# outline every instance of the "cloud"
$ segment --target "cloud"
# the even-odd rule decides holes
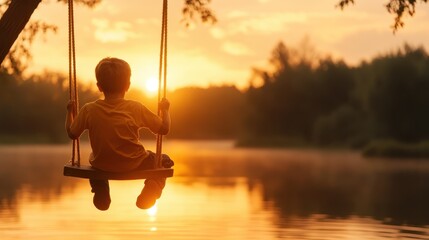
[[[248,12],[236,10],[234,10],[230,12],[227,15],[227,16],[229,19],[238,18],[248,17],[250,14]]]
[[[124,42],[131,38],[136,38],[137,34],[130,30],[133,26],[128,22],[123,21],[111,22],[106,19],[92,19],[92,24],[95,28],[94,35],[95,39],[103,43],[107,43],[112,42],[116,43],[120,42]]]
[[[249,17],[244,13],[240,13],[241,15],[234,13],[229,15],[233,19],[227,27],[227,32],[231,34],[235,34],[239,33],[246,34],[269,34],[273,33],[284,32],[287,27],[287,24],[292,23],[302,23],[307,21],[307,15],[303,13],[284,13],[260,14],[256,16]]]
[[[184,52],[182,53],[171,56],[169,67],[169,76],[175,76],[170,78],[169,86],[174,88],[192,85],[193,86],[198,86],[207,87],[211,85],[234,84],[241,88],[247,87],[247,76],[250,71],[246,68],[242,68],[232,67],[226,63],[217,61],[210,57],[189,52]],[[190,78],[188,73],[193,73],[190,75],[197,76],[194,78]]]
[[[102,1],[98,6],[94,8],[94,11],[97,12],[105,14],[113,15],[117,15],[121,13],[121,9],[118,4],[114,4],[111,2],[106,3],[106,1]]]
[[[212,27],[210,31],[211,36],[212,36],[216,39],[222,39],[224,38],[226,34],[224,30],[220,28],[216,27]]]
[[[159,20],[154,18],[150,18],[146,19],[144,18],[138,18],[136,21],[137,24],[146,25],[159,25]]]
[[[224,51],[231,55],[238,56],[244,56],[251,55],[253,52],[247,47],[243,44],[234,42],[225,42],[224,44],[223,42],[222,48]]]

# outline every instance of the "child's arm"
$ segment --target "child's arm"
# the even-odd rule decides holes
[[[77,139],[76,138],[71,132],[71,126],[73,122],[76,111],[76,106],[75,101],[72,101],[71,99],[67,105],[67,109],[65,125],[66,130],[69,137],[69,138],[73,139]]]
[[[170,102],[165,98],[163,98],[159,103],[159,108],[161,112],[161,115],[162,123],[158,133],[162,135],[165,135],[169,133],[171,123],[169,110],[170,104]]]

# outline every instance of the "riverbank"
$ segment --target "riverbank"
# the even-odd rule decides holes
[[[414,143],[407,143],[401,142],[391,139],[385,140],[374,140],[358,148],[352,147],[355,149],[360,150],[363,156],[369,158],[377,157],[400,158],[429,158],[429,141],[425,141]],[[351,148],[346,146],[329,146],[329,147],[311,144],[299,139],[277,138],[268,139],[266,138],[262,138],[258,139],[239,139],[234,146],[242,148],[309,148],[324,149],[328,148],[341,149],[346,149]]]
[[[400,158],[429,158],[429,141],[424,141],[416,143],[406,143],[400,142],[393,140],[379,140],[377,141],[373,141],[366,146],[362,151],[363,156],[368,157],[379,157]]]

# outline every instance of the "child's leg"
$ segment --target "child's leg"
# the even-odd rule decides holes
[[[89,181],[92,189],[90,190],[94,193],[93,202],[94,206],[98,209],[103,211],[108,209],[110,205],[111,201],[109,189],[109,184],[108,180],[104,180],[90,179]]]
[[[157,178],[153,179],[146,179],[145,185],[137,199],[136,203],[137,207],[143,209],[147,209],[153,206],[158,198],[160,198],[161,195],[166,183],[166,178]],[[153,168],[147,166],[154,166],[154,162],[156,159],[156,154],[148,150],[149,156],[145,160],[141,167],[147,169]],[[166,155],[162,153],[162,165],[165,167],[171,168],[175,163]]]
[[[156,153],[153,152],[149,150],[148,153],[148,155],[141,164],[141,165],[137,168],[142,170],[153,169],[155,161],[156,161]],[[166,168],[170,168],[174,166],[174,161],[166,154],[162,154],[161,157],[161,163],[162,167]]]
[[[155,204],[157,199],[161,198],[162,191],[165,186],[166,182],[166,178],[158,178],[154,179],[146,179],[145,181],[145,185],[142,190],[139,196],[137,197],[136,206],[142,209],[146,209],[150,208]]]
[[[170,168],[174,166],[174,161],[166,154],[162,154],[161,157],[162,166],[165,168]]]

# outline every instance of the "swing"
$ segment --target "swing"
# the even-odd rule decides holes
[[[161,164],[162,142],[162,135],[158,134],[156,140],[157,140],[156,151],[156,160],[154,165],[154,169],[144,170],[134,170],[126,172],[108,172],[96,169],[89,166],[80,165],[80,153],[79,138],[73,140],[72,149],[72,160],[64,166],[63,175],[72,177],[81,178],[109,180],[129,180],[153,178],[163,178],[172,177],[174,172],[172,168],[163,168]],[[76,75],[75,47],[74,31],[73,0],[68,0],[68,4],[69,54],[69,90],[70,100],[75,100],[77,110],[79,108]],[[166,98],[167,50],[167,20],[168,2],[167,0],[163,0],[162,20],[161,43],[160,52],[159,75],[158,102],[161,100],[162,78],[163,80],[163,97]],[[158,115],[162,114],[158,107]],[[77,161],[75,159],[77,154]]]

